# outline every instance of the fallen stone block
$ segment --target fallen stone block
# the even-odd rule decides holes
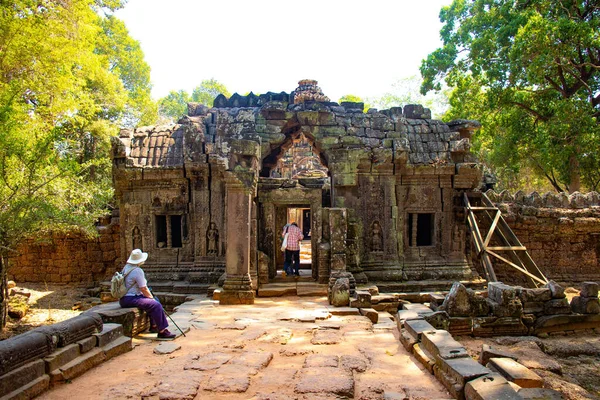
[[[372,304],[372,308],[377,311],[385,311],[390,313],[394,313],[397,312],[399,307],[400,303],[399,301],[395,301],[393,302],[380,302],[376,304]]]
[[[599,284],[595,282],[584,282],[581,285],[580,297],[587,297],[598,298],[599,288]]]
[[[432,374],[434,373],[433,369],[435,365],[435,358],[425,350],[422,347],[419,343],[415,343],[412,348],[412,351],[416,359]]]
[[[132,342],[132,338],[124,336],[120,336],[101,348],[104,352],[107,361],[108,360],[121,354],[123,354],[133,349]]]
[[[442,359],[438,358],[436,365],[454,381],[462,387],[469,381],[492,372],[489,368],[483,366],[470,357],[461,357],[463,358],[449,359]]]
[[[355,297],[357,302],[362,305],[360,306],[366,308],[371,308],[371,300],[372,296],[370,292],[366,290],[357,290],[355,293]]]
[[[374,324],[378,323],[379,315],[378,311],[372,308],[360,308],[359,311],[361,315],[365,316],[370,319],[373,324]]]
[[[488,368],[492,369],[501,374],[506,380],[513,382],[519,386],[525,388],[538,388],[542,387],[544,382],[542,378],[529,369],[510,358],[491,358],[487,364]]]
[[[372,295],[371,298],[371,303],[373,304],[377,304],[381,302],[392,302],[396,301],[396,302],[400,301],[398,297],[392,294],[379,294],[377,295]]]
[[[72,379],[84,373],[88,370],[102,363],[105,359],[105,352],[100,348],[95,348],[87,353],[78,357],[60,368],[51,372],[50,377],[52,383],[64,382],[64,381]]]
[[[533,303],[542,302],[548,301],[552,299],[552,294],[550,289],[546,287],[540,288],[527,288],[517,287],[516,289],[517,295],[523,303]]]
[[[450,317],[448,321],[448,326],[446,330],[451,334],[459,336],[464,335],[471,335],[473,327],[473,318],[468,318]]]
[[[491,373],[472,380],[465,385],[464,393],[466,400],[517,400],[521,398],[512,387],[507,380],[497,373]]]
[[[413,347],[416,343],[418,343],[417,339],[410,334],[405,330],[400,330],[399,337],[399,339],[404,348],[408,351],[412,351]]]
[[[524,302],[523,305],[523,313],[526,314],[534,314],[538,315],[544,312],[544,302]]]
[[[35,380],[45,375],[45,365],[44,361],[40,359],[24,365],[1,376],[0,377],[0,397],[4,396],[21,388],[28,385]]]
[[[68,363],[72,361],[81,355],[79,343],[75,343],[62,348],[60,348],[43,359],[45,363],[45,369],[46,373],[49,373]]]
[[[572,312],[582,314],[600,314],[600,300],[596,297],[585,297],[577,296],[572,299],[570,304]]]
[[[446,331],[442,330],[436,330],[432,331],[422,332],[421,339],[422,347],[435,357],[439,356],[442,359],[448,359],[468,357],[468,354],[466,350],[460,343],[453,339],[451,335]]]
[[[423,332],[430,331],[435,331],[436,329],[430,324],[424,320],[410,320],[405,322],[404,327],[407,333],[409,333],[417,342],[421,341],[421,336]]]
[[[440,308],[440,310],[446,311],[450,317],[468,317],[473,314],[469,295],[466,287],[459,282],[454,282],[449,292]]]
[[[564,288],[555,282],[551,280],[545,285],[545,287],[550,289],[551,293],[551,298],[554,299],[561,299],[566,297],[565,295]]]
[[[118,338],[123,336],[123,326],[119,324],[112,323],[104,324],[102,331],[93,335],[97,338],[97,347],[103,347]]]
[[[600,328],[600,314],[575,314],[573,315],[558,315],[544,316],[537,319],[534,325],[534,334],[557,332],[560,331],[569,331],[591,329]]]
[[[444,311],[438,311],[428,314],[422,314],[422,318],[433,326],[438,329],[448,330],[449,320],[449,315]]]
[[[560,298],[558,299],[553,299],[548,301],[544,303],[544,314],[549,315],[556,315],[571,314],[571,309],[570,304],[566,298]]]
[[[488,298],[498,304],[503,305],[507,305],[508,303],[516,298],[516,291],[514,287],[506,285],[501,282],[488,282]]]
[[[512,359],[516,361],[518,357],[516,355],[504,350],[498,349],[492,346],[486,344],[482,344],[482,349],[480,353],[479,360],[480,364],[487,365],[491,357],[492,358],[499,358],[499,357]]]
[[[440,306],[442,305],[444,301],[446,296],[442,294],[434,293],[430,293],[429,296],[428,300],[430,304],[430,308],[434,311],[438,311]]]
[[[546,388],[520,388],[517,392],[521,399],[530,400],[564,400],[563,394],[555,390]]]
[[[42,376],[32,381],[26,385],[21,387],[6,395],[2,397],[2,400],[14,400],[12,399],[19,400],[32,399],[45,391],[49,388],[50,384],[50,377],[47,375],[42,375]]]
[[[473,318],[473,335],[477,337],[485,337],[509,335],[510,336],[518,336],[525,335],[529,332],[529,328],[522,322],[521,318],[511,317],[498,318],[496,317],[485,317],[481,318]]]
[[[396,320],[400,330],[406,320],[417,319],[423,319],[418,313],[414,311],[404,310],[399,310],[396,314]]]

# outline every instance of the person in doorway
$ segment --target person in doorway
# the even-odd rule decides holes
[[[139,249],[134,249],[131,253],[123,270],[123,275],[126,275],[125,284],[128,289],[127,293],[118,301],[123,308],[136,307],[146,311],[150,318],[151,326],[151,331],[156,330],[158,338],[167,339],[173,339],[176,335],[172,333],[167,329],[168,323],[165,312],[161,304],[153,295],[148,287],[144,272],[141,267],[148,257],[148,253],[144,253]]]
[[[285,251],[285,255],[284,270],[292,272],[292,268],[291,265],[293,260],[294,266],[293,273],[295,276],[299,276],[300,258],[300,243],[303,239],[303,235],[301,230],[295,222],[292,222],[290,226],[288,227],[287,232],[288,233],[287,244]]]

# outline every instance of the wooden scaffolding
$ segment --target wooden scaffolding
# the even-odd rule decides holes
[[[481,261],[487,280],[493,282],[497,281],[491,257],[496,259],[527,276],[535,287],[546,284],[547,280],[530,256],[526,248],[519,240],[503,218],[501,212],[489,199],[484,193],[476,192],[464,192],[464,202],[467,213],[467,221],[475,247],[476,252]]]

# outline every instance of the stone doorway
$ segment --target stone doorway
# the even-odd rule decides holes
[[[301,275],[315,279],[317,278],[316,268],[318,257],[318,244],[322,234],[322,204],[324,185],[323,179],[311,180],[310,185],[304,182],[305,186],[299,183],[294,184],[293,187],[285,187],[290,183],[281,179],[265,178],[260,178],[258,188],[258,250],[264,254],[268,264],[268,272],[263,270],[258,273],[267,276],[259,276],[259,282],[272,282],[278,275],[281,276],[284,260],[284,254],[281,250],[283,228],[287,223],[296,222],[305,234],[305,239],[301,245],[301,271]]]
[[[285,215],[287,216],[283,226],[295,222],[303,233],[304,238],[301,244],[300,259],[300,268],[301,276],[305,276],[312,275],[312,245],[311,240],[312,228],[311,211],[310,206],[308,203],[307,205],[281,206],[286,208]],[[278,274],[280,274],[283,269],[284,259],[284,252],[280,251],[277,260],[277,266]],[[282,227],[281,232],[284,231]]]

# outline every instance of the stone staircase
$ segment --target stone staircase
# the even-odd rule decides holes
[[[308,273],[304,270],[300,270],[301,276],[297,277],[289,276],[283,277],[279,271],[278,274],[270,283],[260,285],[257,293],[259,297],[270,297],[293,296],[327,296],[327,285],[316,283],[310,275],[302,275]]]

